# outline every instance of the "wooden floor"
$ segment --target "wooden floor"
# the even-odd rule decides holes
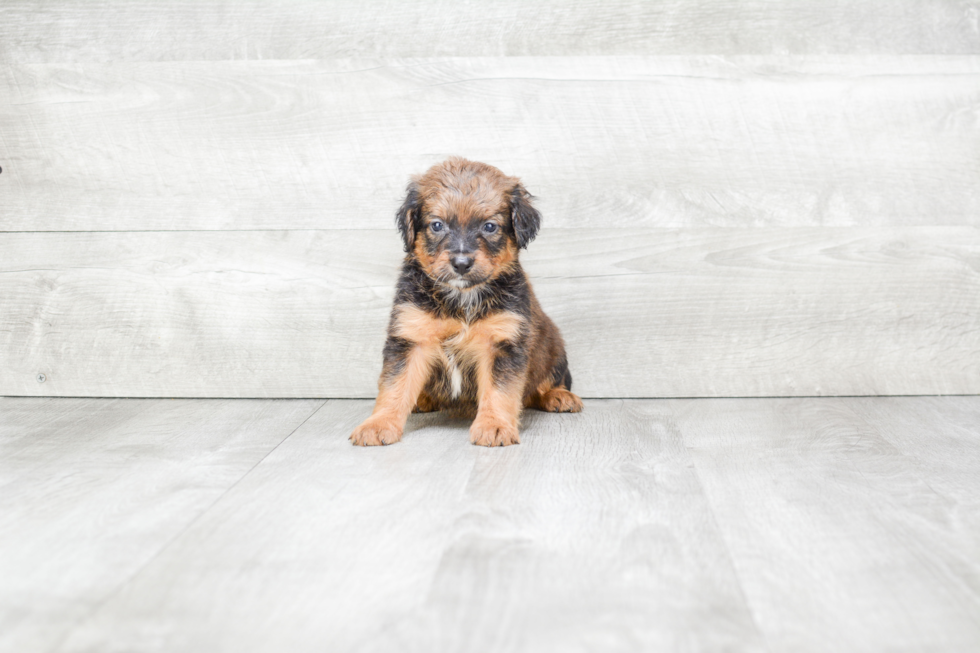
[[[345,436],[371,409],[361,400],[148,400],[0,398],[0,650],[21,653],[40,651],[420,651],[980,651],[980,397],[591,400],[581,415],[526,414],[521,446],[490,450],[467,444],[466,423],[437,415],[413,416],[403,443],[382,449],[353,448]]]

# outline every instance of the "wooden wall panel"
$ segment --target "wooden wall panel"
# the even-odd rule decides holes
[[[444,0],[393,2],[386,0],[294,0],[270,2],[218,0],[178,1],[4,0],[0,25],[0,62],[47,62],[337,58],[352,56],[445,56],[671,54],[980,53],[979,4],[976,0],[793,0],[660,0],[588,0],[579,2],[502,0],[492,2]]]
[[[976,321],[980,207],[980,0],[740,0],[480,2],[422,1],[163,2],[10,0],[0,10],[0,324],[0,394],[159,396],[371,396],[399,251],[390,223],[408,177],[453,153],[487,161],[523,178],[544,212],[546,232],[527,256],[543,301],[566,331],[578,388],[587,396],[691,396],[980,392]]]
[[[980,57],[738,58],[609,57],[302,62],[186,62],[151,64],[0,66],[0,219],[0,231],[76,230],[388,228],[408,178],[452,153],[486,161],[524,178],[553,227],[819,226],[980,225],[980,134],[975,119],[980,107]]]
[[[565,333],[576,389],[586,396],[735,396],[980,393],[980,229],[965,227],[925,228],[608,229],[546,229],[524,257],[542,303]],[[380,367],[380,352],[400,251],[394,230],[324,231],[0,234],[0,395],[303,397],[371,397]]]

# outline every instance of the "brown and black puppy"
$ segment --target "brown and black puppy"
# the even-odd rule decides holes
[[[409,183],[407,196],[396,217],[407,254],[401,270],[383,354],[383,366],[374,413],[353,432],[349,439],[356,445],[391,444],[400,441],[408,414],[444,409],[477,414],[470,430],[471,443],[487,446],[519,444],[518,419],[524,406],[552,412],[578,412],[583,408],[580,398],[570,392],[572,380],[560,331],[541,309],[518,259],[518,252],[536,236],[541,217],[531,204],[531,196],[516,178],[507,176],[493,166],[452,157]]]

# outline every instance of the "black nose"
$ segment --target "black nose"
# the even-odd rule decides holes
[[[457,273],[461,275],[466,274],[472,267],[474,263],[474,258],[466,255],[454,255],[451,259],[452,266]]]

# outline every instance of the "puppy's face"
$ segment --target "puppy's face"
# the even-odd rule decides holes
[[[406,251],[415,258],[430,277],[441,284],[461,290],[477,287],[499,275],[517,258],[518,250],[526,246],[536,234],[540,224],[540,216],[530,203],[531,197],[516,178],[508,177],[492,166],[457,158],[453,158],[432,168],[409,185],[407,197],[397,216],[397,223],[403,237]]]

